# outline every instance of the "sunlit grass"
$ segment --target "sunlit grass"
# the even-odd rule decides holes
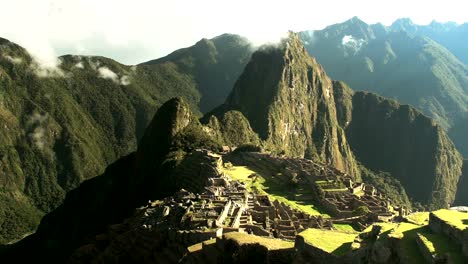
[[[468,227],[468,213],[445,209],[441,209],[433,212],[432,213],[438,218],[452,226],[460,230],[463,230]]]
[[[352,232],[356,233],[360,233],[354,229],[350,224],[333,224],[334,227],[339,231],[349,232],[354,233]]]
[[[298,234],[303,237],[305,241],[313,246],[321,249],[325,251],[333,254],[337,256],[341,256],[347,253],[351,249],[351,245],[355,238],[357,234],[354,232],[346,232],[334,230],[328,230],[320,229],[310,228]]]
[[[467,263],[467,259],[462,255],[460,246],[459,246],[449,239],[447,237],[435,234],[429,233],[419,233],[416,235],[420,238],[424,245],[432,255],[436,254],[440,256],[447,253],[450,253],[451,264],[452,263],[458,264]]]
[[[263,246],[264,246],[270,250],[285,249],[294,247],[294,242],[277,239],[262,237],[243,233],[231,232],[233,233],[228,233],[224,235],[225,239],[230,239],[236,241],[236,243],[240,245],[251,244],[259,244]]]
[[[310,201],[306,200],[296,201],[291,198],[292,193],[287,191],[286,186],[280,183],[280,178],[271,176],[267,178],[247,166],[233,166],[228,169],[225,169],[225,173],[234,179],[245,183],[248,190],[255,193],[268,195],[273,200],[277,200],[284,203],[293,208],[302,211],[311,215],[321,215],[327,218],[331,216],[321,211]],[[256,175],[250,178],[248,177],[252,175]]]
[[[422,225],[427,225],[429,220],[429,212],[418,212],[410,214],[406,217],[410,222],[415,224]]]

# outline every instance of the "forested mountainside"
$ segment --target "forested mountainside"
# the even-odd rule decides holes
[[[211,40],[202,40],[194,47],[173,53],[181,55],[156,62],[134,66],[123,65],[108,58],[70,55],[59,57],[60,65],[55,68],[44,68],[23,48],[5,39],[0,39],[0,181],[2,187],[0,194],[0,243],[5,243],[33,230],[39,222],[41,216],[59,205],[67,192],[84,180],[100,174],[108,164],[133,151],[157,108],[169,99],[178,96],[183,97],[198,116],[200,105],[214,105],[219,90],[227,93],[243,62],[239,57],[230,57],[230,47],[237,46],[239,53],[249,56],[251,49],[242,37],[226,34]],[[198,77],[212,74],[213,69],[224,73],[222,78],[211,85]],[[193,57],[198,58],[189,70],[181,64],[192,61]]]

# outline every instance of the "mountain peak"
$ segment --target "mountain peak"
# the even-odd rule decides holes
[[[279,45],[265,45],[253,54],[251,60],[238,80],[225,104],[243,113],[248,120],[252,128],[265,142],[266,148],[276,153],[283,153],[288,156],[314,158],[358,177],[355,160],[347,143],[342,128],[338,125],[333,92],[333,83],[316,60],[308,55],[297,33],[289,32],[288,38],[283,39]]]
[[[358,17],[356,16],[353,17],[344,22],[343,24],[351,24],[364,26],[368,26],[369,25]]]

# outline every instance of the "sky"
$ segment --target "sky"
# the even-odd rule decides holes
[[[0,37],[6,38],[26,48],[42,62],[53,61],[56,56],[67,54],[94,55],[106,56],[125,64],[135,64],[164,56],[174,50],[192,45],[202,38],[211,38],[224,33],[234,33],[247,37],[256,45],[280,40],[288,30],[298,31],[323,28],[329,25],[345,21],[355,16],[370,24],[379,22],[389,26],[396,18],[409,17],[417,24],[427,24],[434,20],[441,22],[453,21],[459,23],[468,22],[468,13],[462,0],[431,0],[421,1],[399,0],[375,1],[367,0],[341,1],[335,0],[317,1],[307,0],[270,1],[238,0],[234,1],[216,0],[79,0],[0,0]]]

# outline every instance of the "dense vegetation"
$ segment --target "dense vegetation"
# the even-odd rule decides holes
[[[401,182],[412,199],[431,206],[431,208],[443,208],[454,201],[458,181],[461,174],[462,157],[441,127],[436,125],[434,121],[421,114],[415,109],[407,105],[400,105],[395,101],[386,99],[370,93],[356,92],[353,96],[352,103],[353,107],[352,114],[352,119],[346,129],[346,133],[351,146],[357,158],[367,167],[373,170],[388,172]]]
[[[377,188],[381,192],[385,194],[392,202],[392,204],[396,205],[403,206],[408,209],[412,209],[412,205],[403,186],[396,178],[391,176],[389,173],[381,172],[375,172],[368,169],[363,166],[360,166],[362,180],[365,182],[370,184]]]
[[[180,187],[175,184],[172,172],[179,162],[184,159],[184,152],[196,147],[210,147],[217,146],[215,141],[206,140],[209,136],[203,130],[195,115],[185,101],[176,98],[167,102],[159,109],[142,138],[137,151],[122,158],[110,165],[103,174],[83,182],[79,187],[69,192],[63,204],[44,217],[36,233],[15,245],[6,252],[0,251],[0,258],[5,259],[15,256],[15,260],[21,262],[19,258],[27,259],[32,256],[36,258],[46,259],[53,263],[63,263],[74,249],[104,229],[110,223],[117,223],[131,215],[135,208],[150,200],[160,199],[172,194]],[[184,143],[184,148],[180,148],[180,143]]]
[[[183,96],[196,116],[200,115],[199,108],[203,97],[203,104],[212,106],[216,103],[211,95],[211,89],[218,97],[218,91],[225,91],[224,98],[242,67],[245,59],[250,56],[251,48],[245,40],[237,36],[225,34],[212,40],[202,40],[201,43],[215,43],[216,50],[200,48],[198,44],[159,61],[135,66],[127,66],[103,57],[65,56],[58,59],[62,62],[57,68],[45,68],[34,60],[25,49],[7,40],[0,39],[0,183],[0,215],[6,216],[0,229],[0,244],[8,242],[34,230],[41,216],[60,205],[67,192],[79,185],[82,181],[102,173],[108,164],[136,149],[138,139],[142,137],[146,127],[159,106],[170,98]],[[206,78],[211,74],[227,77],[209,85]],[[196,57],[197,61],[190,70],[182,65]],[[237,53],[232,55],[228,52],[232,46],[237,47]],[[213,59],[208,55],[214,52]],[[209,65],[205,69],[200,65]]]
[[[237,35],[224,34],[212,39],[202,39],[193,46],[183,49],[178,50],[165,57],[147,62],[143,64],[150,66],[168,62],[174,63],[179,71],[187,75],[193,76],[197,84],[197,88],[200,92],[201,98],[199,106],[201,111],[205,113],[222,104],[234,85],[250,58],[253,48],[248,40]]]

